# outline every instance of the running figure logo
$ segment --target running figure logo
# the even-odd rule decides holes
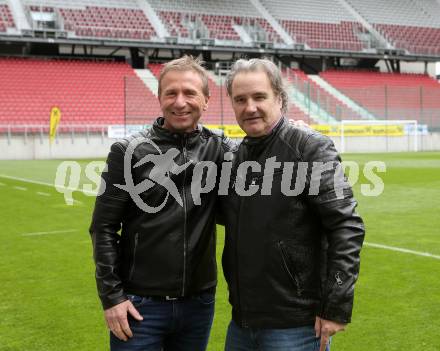
[[[177,175],[186,169],[191,164],[191,160],[182,165],[177,165],[173,159],[181,153],[178,149],[172,148],[163,154],[158,146],[154,142],[149,139],[143,138],[136,138],[131,141],[128,146],[124,156],[124,171],[125,185],[115,184],[116,187],[128,192],[133,200],[139,208],[149,213],[156,213],[164,207],[170,194],[176,200],[179,205],[183,207],[183,201],[175,184],[170,177],[171,173]],[[132,167],[136,168],[148,162],[154,163],[154,165],[149,175],[149,179],[146,179],[136,185],[134,184],[131,169],[131,162],[135,148],[142,143],[147,143],[153,146],[158,152],[158,154],[149,154],[145,156]],[[163,186],[167,191],[167,195],[161,204],[156,207],[152,207],[145,203],[139,195],[145,192],[157,184]]]

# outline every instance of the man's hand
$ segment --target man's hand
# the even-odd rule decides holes
[[[319,351],[325,351],[328,343],[331,336],[340,331],[344,331],[347,324],[342,324],[332,321],[323,319],[319,317],[316,317],[315,326],[315,331],[316,337],[321,337],[320,343],[320,347]]]
[[[121,340],[126,341],[133,336],[133,335],[129,326],[127,318],[128,313],[130,313],[132,317],[139,321],[141,321],[143,318],[129,300],[127,300],[110,308],[105,310],[104,313],[107,324],[108,327],[115,336]]]

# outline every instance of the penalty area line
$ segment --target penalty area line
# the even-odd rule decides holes
[[[411,254],[424,257],[427,257],[440,260],[440,256],[439,255],[435,255],[425,252],[421,252],[397,247],[379,244],[375,243],[365,242],[364,245],[368,247],[378,248],[393,251],[404,253]]]
[[[71,229],[67,230],[63,230],[51,231],[41,232],[25,233],[19,234],[22,236],[36,236],[45,235],[58,234],[67,233],[78,232],[78,230],[74,229]]]

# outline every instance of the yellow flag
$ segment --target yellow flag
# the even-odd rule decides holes
[[[61,112],[59,108],[58,107],[54,107],[51,109],[50,120],[50,130],[49,134],[50,142],[52,143],[55,138],[58,125],[60,121],[61,117]]]

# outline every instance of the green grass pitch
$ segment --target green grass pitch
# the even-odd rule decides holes
[[[57,166],[61,161],[0,161],[0,221],[1,225],[0,264],[0,350],[59,351],[108,350],[108,336],[95,287],[91,244],[87,229],[89,225],[94,199],[79,192],[74,193],[74,206],[66,206],[62,195],[52,187],[15,179],[21,178],[44,183],[53,183]],[[429,351],[439,350],[440,302],[440,153],[398,153],[392,154],[380,154],[344,155],[343,160],[358,161],[362,168],[366,161],[379,160],[386,163],[387,171],[381,175],[385,185],[384,192],[379,197],[368,197],[361,194],[360,183],[370,183],[363,176],[354,187],[359,211],[366,223],[366,245],[362,251],[361,272],[356,291],[353,320],[346,331],[333,338],[332,350],[357,351],[390,351],[394,350]],[[215,319],[209,346],[210,351],[223,350],[225,333],[230,317],[230,307],[227,301],[227,290],[220,270]],[[430,253],[433,257],[375,247],[374,243],[419,252]],[[219,227],[217,254],[220,259],[224,235],[223,228]],[[87,161],[79,161],[84,169]]]

